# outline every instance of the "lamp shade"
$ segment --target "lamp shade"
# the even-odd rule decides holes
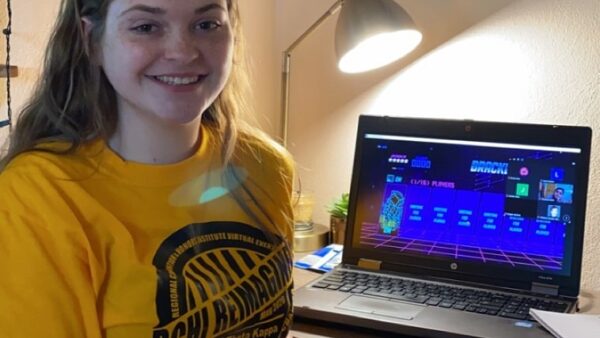
[[[335,43],[336,51],[339,62],[338,66],[341,71],[348,73],[355,73],[367,71],[384,66],[404,56],[413,50],[420,43],[422,36],[411,18],[405,10],[393,0],[344,0],[342,8],[337,21]]]

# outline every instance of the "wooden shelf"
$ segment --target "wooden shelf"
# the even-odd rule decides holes
[[[8,75],[7,77],[6,66],[4,64],[0,64],[0,78],[4,78],[8,77],[8,76],[13,77],[17,77],[18,75],[18,68],[19,67],[15,66],[10,65]]]

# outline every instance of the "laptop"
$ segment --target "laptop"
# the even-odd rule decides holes
[[[580,282],[591,138],[591,129],[586,127],[375,116],[359,116],[343,261],[332,271],[296,291],[294,299],[295,317],[375,329],[404,335],[434,337],[552,337],[528,315],[530,308],[561,312],[576,312]]]

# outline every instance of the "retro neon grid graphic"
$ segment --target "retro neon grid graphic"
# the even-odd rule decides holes
[[[357,241],[362,247],[374,247],[392,253],[405,253],[426,257],[459,260],[529,270],[564,274],[571,267],[564,251],[568,229],[574,216],[573,199],[577,149],[550,148],[503,144],[415,138],[390,139],[377,135],[365,140],[365,146],[372,150],[363,152],[357,220],[361,227]],[[560,200],[547,197],[558,188],[562,188],[564,197]]]
[[[361,237],[361,245],[429,256],[437,256],[486,263],[493,263],[544,271],[562,269],[565,229],[564,223],[548,218],[531,219],[517,215],[504,214],[505,195],[497,193],[426,187],[391,183],[386,186],[378,223],[363,223]]]
[[[374,223],[364,223],[362,227],[361,240],[361,244],[372,247],[390,249],[396,252],[402,252],[423,255],[441,256],[466,261],[470,261],[486,263],[495,263],[515,267],[519,267],[544,271],[551,270],[558,270],[562,269],[562,256],[540,255],[503,249],[494,249],[477,246],[448,243],[442,241],[424,240],[413,238],[409,238],[395,237],[383,234],[378,231],[379,226]]]

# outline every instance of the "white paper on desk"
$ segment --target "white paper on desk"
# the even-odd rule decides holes
[[[584,314],[572,314],[551,312],[534,309],[530,309],[530,314],[545,328],[556,337],[561,338],[596,338],[600,337],[600,315]]]

